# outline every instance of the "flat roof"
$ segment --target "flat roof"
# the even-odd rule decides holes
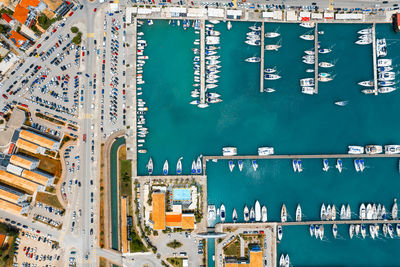
[[[18,203],[18,199],[21,197],[17,195],[5,190],[1,189],[0,190],[0,199],[2,199],[12,203],[16,204]]]
[[[165,193],[164,193],[157,192],[152,194],[152,221],[154,222],[153,227],[154,230],[164,230],[166,225],[165,203]]]
[[[32,194],[37,190],[38,186],[38,185],[32,182],[20,177],[4,171],[0,169],[0,182],[4,183],[5,184],[16,188],[24,191],[30,194]]]
[[[15,165],[22,167],[26,169],[29,169],[32,165],[33,161],[31,161],[23,157],[21,157],[17,155],[12,155],[10,159],[10,162]]]
[[[31,171],[29,170],[25,170],[22,172],[22,176],[23,178],[31,180],[31,181],[41,185],[46,186],[48,181],[48,178],[36,172]]]
[[[5,210],[5,211],[19,215],[21,213],[22,209],[23,208],[15,204],[8,202],[4,200],[0,199],[0,209]]]
[[[20,138],[22,138],[29,141],[34,143],[40,146],[50,149],[52,149],[55,143],[55,141],[50,139],[46,137],[27,130],[22,130],[20,133]]]
[[[250,251],[250,267],[262,267],[263,265],[262,256],[263,258],[263,252],[261,251]]]
[[[17,147],[32,153],[37,153],[37,148],[38,150],[39,146],[30,142],[27,141],[20,138],[19,138],[16,143],[16,145]]]

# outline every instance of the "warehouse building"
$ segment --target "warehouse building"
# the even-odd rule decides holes
[[[31,195],[35,192],[44,189],[44,187],[37,184],[31,181],[27,180],[23,178],[7,172],[3,170],[0,169],[0,182],[7,185],[23,191]]]
[[[25,140],[50,150],[56,150],[60,147],[60,142],[57,141],[31,131],[25,130],[21,130],[19,137]]]
[[[10,159],[10,163],[11,163],[14,165],[21,167],[25,169],[32,170],[38,167],[39,165],[39,160],[35,158],[30,157],[20,154],[16,155],[12,155]]]
[[[16,146],[19,148],[31,153],[38,154],[43,154],[45,153],[45,149],[44,148],[32,143],[22,139],[18,139],[16,143]]]
[[[23,171],[21,176],[26,179],[38,184],[44,186],[44,187],[52,185],[54,181],[54,176],[52,176],[36,170],[36,171],[23,170]]]

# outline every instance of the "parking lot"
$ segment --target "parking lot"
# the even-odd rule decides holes
[[[62,252],[58,247],[57,243],[51,240],[51,238],[40,233],[29,231],[21,231],[19,236],[16,242],[18,248],[15,253],[14,266],[64,266]]]

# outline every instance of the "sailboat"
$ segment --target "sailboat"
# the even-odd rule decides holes
[[[286,254],[285,259],[285,265],[283,266],[288,267],[290,266],[290,259],[288,254]]]
[[[265,205],[263,205],[261,210],[262,216],[262,222],[267,222],[267,209]]]
[[[180,157],[177,163],[176,171],[178,175],[182,174],[182,164],[181,159],[182,161],[183,157]]]
[[[323,171],[327,172],[329,169],[330,168],[329,165],[328,159],[323,159]]]
[[[237,220],[237,213],[235,208],[233,209],[232,220],[235,224]]]
[[[342,172],[343,164],[341,159],[337,159],[337,162],[336,167],[340,173]]]
[[[331,218],[332,220],[336,220],[336,209],[335,204],[333,204],[331,210]]]
[[[320,216],[321,220],[325,220],[327,215],[326,212],[326,208],[324,202],[321,207]]]
[[[238,160],[238,163],[239,171],[242,171],[243,167],[243,161],[242,160]]]
[[[395,197],[394,202],[394,203],[392,207],[392,219],[395,220],[397,219],[398,215],[398,209],[397,200]]]
[[[255,221],[255,212],[253,207],[251,207],[250,212],[250,221],[253,222]]]
[[[222,223],[224,223],[226,218],[226,215],[225,208],[224,204],[221,204],[220,211],[220,219]]]
[[[278,240],[281,240],[282,238],[283,232],[282,231],[282,227],[280,224],[278,227]]]
[[[286,222],[287,220],[287,212],[285,204],[283,204],[281,210],[281,222]]]
[[[168,170],[169,166],[168,165],[168,161],[166,160],[163,166],[163,174],[166,175],[168,174]]]
[[[366,236],[366,226],[363,224],[361,224],[361,234],[363,238],[364,240]]]
[[[257,160],[252,160],[252,166],[255,172],[256,170],[257,172],[258,165],[256,161]]]
[[[148,173],[150,176],[153,172],[153,163],[152,158],[150,158],[146,166],[148,171]]]
[[[279,262],[279,267],[284,267],[285,265],[285,258],[284,254],[281,254]]]
[[[243,211],[244,217],[244,221],[247,222],[249,221],[249,210],[246,204]]]
[[[296,210],[296,221],[300,222],[302,219],[302,212],[300,204],[298,204]]]
[[[196,168],[196,172],[197,174],[201,174],[202,170],[202,165],[201,158],[200,155],[197,159]]]
[[[232,172],[235,166],[235,165],[232,160],[229,160],[229,166],[230,172]]]
[[[355,228],[354,224],[351,224],[349,228],[349,235],[352,240],[353,237]]]
[[[333,224],[332,228],[332,232],[335,239],[337,237],[338,229],[337,225],[335,224]]]
[[[196,174],[196,163],[194,159],[192,163],[191,174]]]

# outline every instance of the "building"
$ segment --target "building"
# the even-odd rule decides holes
[[[39,0],[21,0],[20,2],[15,8],[14,12],[13,17],[22,24],[28,26],[26,27],[31,27],[36,24],[37,16],[37,14],[43,12],[43,10],[47,8],[47,5]]]
[[[22,139],[18,139],[16,143],[16,146],[19,148],[31,153],[38,154],[44,154],[45,150],[44,148],[32,143]]]
[[[263,253],[260,247],[258,246],[254,246],[250,249],[250,253],[249,260],[239,260],[230,258],[226,258],[225,261],[225,267],[262,267],[264,266],[263,261]]]
[[[32,170],[38,167],[40,162],[38,159],[22,155],[23,154],[20,154],[16,155],[12,155],[9,162],[17,166],[21,167],[25,169]]]
[[[4,211],[18,215],[23,213],[24,209],[22,207],[4,200],[2,199],[0,199],[0,209],[4,210]]]
[[[53,150],[57,150],[59,148],[60,144],[60,142],[54,140],[44,136],[28,130],[21,130],[19,137],[27,141],[31,142],[47,149]]]
[[[54,177],[46,174],[42,172],[37,171],[23,170],[22,174],[21,176],[26,179],[38,184],[44,186],[44,187],[52,185],[54,181]]]
[[[16,166],[12,164],[8,164],[6,170],[11,173],[18,176],[21,176],[24,169],[18,166]]]
[[[10,32],[10,36],[9,38],[16,46],[22,50],[27,50],[30,45],[30,41],[26,38],[17,32],[13,30]]]
[[[152,215],[153,229],[156,230],[164,230],[166,226],[165,202],[165,193],[158,192],[152,194],[152,207],[153,207],[152,211]]]
[[[13,15],[14,19],[18,21],[22,24],[26,25],[26,24],[30,10],[18,4],[17,5],[16,7],[15,7]],[[30,23],[32,23],[32,21],[28,21],[28,25]],[[29,26],[31,26],[30,24]]]
[[[2,13],[1,17],[8,23],[12,26],[15,24],[14,20],[9,15],[5,13]]]
[[[0,198],[9,202],[20,205],[24,205],[27,201],[28,195],[20,191],[14,189],[8,186],[1,184],[0,185]]]
[[[64,1],[61,5],[60,4],[56,10],[55,9],[55,14],[58,16],[62,17],[66,15],[68,11],[69,11],[73,8],[74,4],[73,3],[68,1]]]
[[[38,190],[39,190],[43,189],[37,184],[23,178],[7,172],[3,170],[0,170],[0,182],[4,184],[17,189],[25,192],[31,195]]]

